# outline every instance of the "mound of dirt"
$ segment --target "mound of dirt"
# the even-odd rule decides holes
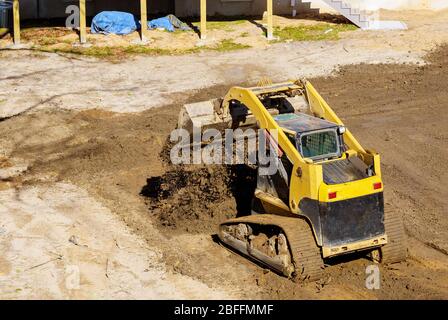
[[[146,197],[146,201],[151,214],[163,231],[169,231],[197,233],[205,233],[215,232],[220,222],[238,216],[250,214],[251,200],[256,184],[256,171],[244,165],[236,166],[183,166],[175,167],[168,171],[162,176],[152,177],[147,180],[147,184],[142,190],[141,194]]]

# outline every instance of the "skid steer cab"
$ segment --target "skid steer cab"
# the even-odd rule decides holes
[[[368,164],[361,160],[355,152],[351,152],[344,141],[345,127],[332,122],[302,113],[303,114],[282,114],[274,117],[275,121],[288,138],[305,162],[306,171],[316,170],[314,180],[311,176],[304,181],[304,168],[300,167],[294,172],[294,167],[286,153],[282,152],[280,146],[274,146],[280,149],[277,153],[282,155],[278,164],[277,173],[271,176],[258,175],[257,193],[262,209],[258,212],[255,208],[254,213],[266,213],[273,209],[265,196],[269,195],[279,199],[284,203],[291,203],[291,207],[286,210],[296,212],[305,217],[312,227],[317,244],[322,248],[322,256],[325,258],[350,252],[378,247],[387,244],[387,238],[384,223],[383,185],[380,174],[376,173],[374,163],[376,155],[371,155],[373,162]],[[307,186],[310,191],[307,196],[299,190]],[[313,183],[316,190],[311,190]]]
[[[223,243],[242,254],[267,266],[288,277],[303,280],[317,280],[322,276],[324,259],[362,251],[378,262],[393,263],[405,260],[407,251],[403,226],[399,216],[393,212],[385,212],[380,157],[376,152],[364,149],[311,84],[306,81],[297,81],[250,88],[233,87],[223,99],[184,106],[179,121],[179,127],[190,129],[256,126],[265,132],[270,152],[274,152],[279,164],[275,173],[266,175],[262,162],[258,164],[257,187],[253,198],[252,215],[226,221],[220,225],[218,235]]]

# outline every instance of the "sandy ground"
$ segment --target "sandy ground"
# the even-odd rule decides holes
[[[252,18],[223,20],[218,18],[214,20],[209,20],[207,26],[207,41],[201,40],[199,34],[200,22],[187,22],[192,30],[171,32],[155,29],[147,31],[147,40],[142,43],[140,32],[136,31],[127,35],[115,35],[91,34],[88,27],[86,48],[93,47],[119,47],[136,46],[149,49],[158,49],[176,51],[183,51],[202,48],[205,46],[212,47],[217,45],[224,40],[231,40],[235,43],[246,46],[257,48],[266,48],[270,43],[264,35],[267,21]],[[27,28],[26,23],[23,27],[22,41],[25,46],[42,45],[49,49],[58,49],[79,47],[79,36],[76,31],[63,27]],[[312,15],[303,14],[294,18],[290,17],[274,16],[274,26],[281,28],[295,26],[309,26],[327,24],[328,30],[337,24],[349,24],[350,22],[342,16],[330,14]],[[6,36],[0,40],[0,47],[10,47],[12,43],[12,36]]]
[[[0,52],[2,60],[0,108],[3,119],[0,124],[0,298],[130,298],[210,298],[385,299],[448,298],[447,194],[443,187],[446,176],[446,108],[448,104],[446,46],[427,57],[426,53],[448,39],[447,12],[433,13],[399,14],[411,27],[410,31],[396,33],[374,32],[358,33],[336,42],[294,43],[273,45],[263,50],[252,49],[224,54],[211,53],[177,57],[139,57],[132,61],[115,64],[53,55],[39,55],[18,51]],[[184,178],[192,183],[167,196],[174,207],[194,208],[197,215],[162,223],[160,214],[174,212],[165,205],[160,210],[147,198],[147,178],[172,177],[173,168],[163,161],[165,142],[170,131],[175,127],[179,108],[184,102],[199,101],[223,95],[230,85],[254,83],[265,75],[277,80],[298,76],[317,77],[313,82],[364,144],[378,150],[383,156],[387,206],[403,215],[409,239],[409,261],[388,267],[381,267],[382,290],[368,291],[365,286],[365,268],[372,263],[363,257],[355,260],[339,259],[328,264],[324,281],[300,286],[267,271],[226,250],[213,240],[213,229],[221,213],[235,208],[235,196],[224,187],[217,188],[214,182],[238,184],[224,168],[194,169]],[[79,288],[73,288],[76,279],[79,270]],[[324,77],[340,69],[335,78]],[[356,63],[377,63],[344,67]]]
[[[328,75],[341,65],[364,63],[415,63],[422,62],[422,56],[438,44],[448,39],[448,27],[446,22],[448,11],[438,12],[414,13],[402,14],[402,20],[407,21],[415,16],[419,17],[409,22],[410,30],[389,32],[368,32],[358,31],[350,33],[341,41],[272,44],[265,48],[244,50],[221,54],[211,52],[194,55],[149,57],[140,57],[121,63],[113,63],[51,54],[35,57],[35,52],[0,51],[2,61],[14,61],[14,63],[3,64],[0,76],[3,89],[0,95],[0,117],[8,117],[29,109],[53,107],[75,110],[90,108],[99,108],[115,112],[136,112],[172,103],[185,91],[203,89],[211,86],[247,82],[256,82],[267,75],[276,81],[292,78]]]
[[[205,296],[216,299],[231,298],[230,294],[207,286],[189,277],[167,272],[161,260],[162,256],[159,249],[149,247],[147,243],[132,233],[126,225],[106,208],[91,197],[85,191],[67,183],[55,183],[57,184],[28,187],[0,192],[1,237],[0,248],[2,255],[0,262],[0,298],[53,299],[173,299],[195,299]]]

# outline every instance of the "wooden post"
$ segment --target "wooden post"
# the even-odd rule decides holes
[[[86,20],[86,0],[80,0],[79,4],[80,14],[80,42],[83,44],[87,42]]]
[[[202,40],[205,40],[207,35],[207,0],[200,0],[200,36]]]
[[[14,27],[13,25],[14,39],[14,43],[15,45],[19,45],[21,40],[20,37],[20,7],[19,0],[14,0],[13,3],[13,21]]]
[[[142,42],[146,41],[147,39],[147,28],[148,30],[147,21],[147,0],[140,0],[141,12],[141,38]]]
[[[273,38],[273,0],[267,0],[267,38],[268,40],[272,40]]]

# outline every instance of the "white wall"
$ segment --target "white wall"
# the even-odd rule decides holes
[[[355,6],[371,10],[381,9],[431,9],[435,10],[444,9],[448,8],[448,0],[344,0],[344,2],[351,3]],[[323,0],[310,0],[314,7],[322,7],[324,11],[329,9]]]
[[[372,10],[380,8],[391,9],[443,9],[448,8],[448,0],[344,0],[344,2],[351,3],[355,6]],[[259,15],[266,10],[266,0],[208,0],[208,13],[211,15],[217,14],[226,15]],[[38,11],[41,18],[60,17],[66,17],[65,11],[65,7],[70,4],[77,4],[79,0],[20,0],[21,16],[24,19],[37,18]],[[148,0],[149,12],[153,13],[162,12],[170,12],[174,11],[171,7],[176,7],[175,11],[178,16],[184,16],[199,15],[199,0]],[[139,13],[139,1],[107,0],[87,0],[89,16],[102,10],[121,10]],[[312,2],[313,8],[318,8],[322,12],[333,12],[331,8],[325,4],[324,0],[297,0],[295,9],[299,12],[306,10],[306,3]],[[274,0],[275,13],[280,14],[292,14],[291,0]],[[37,8],[39,2],[39,11]]]

